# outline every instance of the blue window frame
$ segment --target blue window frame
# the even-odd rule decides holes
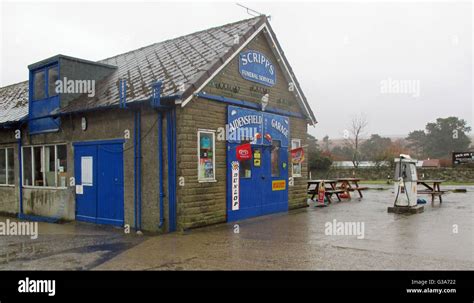
[[[50,66],[39,69],[33,72],[33,101],[41,100],[56,96],[57,95],[56,90],[56,82],[59,78],[59,73],[58,66],[59,65],[55,64]]]
[[[30,80],[29,87],[30,91],[29,96],[29,120],[28,124],[30,134],[35,134],[58,131],[60,126],[60,118],[56,117],[50,117],[49,115],[60,107],[60,96],[56,91],[56,81],[59,80],[59,62],[53,62],[30,71]]]

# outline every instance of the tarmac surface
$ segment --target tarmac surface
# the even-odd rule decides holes
[[[162,235],[147,235],[125,234],[122,229],[77,222],[61,224],[39,223],[39,239],[33,240],[24,236],[0,236],[0,270],[49,270],[227,270],[306,270],[331,269],[338,270],[409,269],[432,270],[461,269],[474,270],[474,186],[456,186],[468,189],[468,193],[447,193],[441,205],[437,199],[433,205],[426,196],[421,196],[428,200],[423,213],[410,215],[387,213],[387,207],[393,205],[392,187],[381,190],[372,189],[364,192],[364,198],[334,203],[326,207],[315,207],[312,202],[308,208],[236,222]],[[338,235],[343,230],[329,227],[339,227],[345,223],[345,235]],[[346,229],[352,221],[359,229]],[[5,221],[7,217],[0,217],[0,222]],[[333,230],[337,234],[327,234]]]

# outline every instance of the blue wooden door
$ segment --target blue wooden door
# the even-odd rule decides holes
[[[288,149],[289,119],[283,116],[229,106],[228,111],[229,137],[227,147],[227,176],[228,180],[227,201],[227,221],[233,221],[272,213],[288,211]],[[237,161],[236,147],[245,142],[233,136],[243,128],[253,127],[260,136],[252,141],[252,160]],[[233,208],[235,199],[235,186],[236,182],[233,168],[236,164],[239,168],[238,181],[238,209]],[[259,161],[255,162],[257,153]]]
[[[124,220],[124,212],[123,153],[123,143],[120,141],[103,141],[99,142],[88,142],[75,144],[75,173],[76,183],[81,189],[76,191],[76,220],[102,224],[107,224],[119,226],[123,226]]]
[[[229,144],[228,149],[228,177],[230,191],[228,193],[228,221],[235,221],[241,219],[258,216],[260,214],[261,202],[263,193],[262,191],[266,176],[264,168],[260,165],[255,165],[255,160],[238,161],[236,155],[236,148],[239,144]],[[239,170],[238,183],[239,188],[238,197],[238,210],[233,205],[234,201],[232,193],[232,188],[235,184],[232,167],[234,165],[239,165]],[[256,145],[252,146],[253,153],[262,151],[262,146]]]
[[[270,146],[266,146],[264,156],[266,170],[266,174],[268,177],[264,185],[264,195],[262,200],[261,215],[285,211],[288,210],[288,186],[287,182],[288,178],[288,152],[287,147],[282,146],[282,142],[279,140],[273,140]]]
[[[121,142],[117,144],[104,144],[98,145],[98,173],[99,185],[97,194],[98,198],[97,223],[104,224],[109,224],[119,226],[123,226],[124,218],[124,202],[123,161],[123,146]]]
[[[74,162],[76,186],[82,189],[76,189],[76,219],[82,221],[91,222],[95,223],[97,216],[97,191],[98,187],[97,176],[97,149],[96,145],[75,145],[74,154],[75,159]]]

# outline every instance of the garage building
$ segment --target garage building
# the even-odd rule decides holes
[[[317,124],[314,115],[266,17],[259,16],[158,43],[96,62],[63,55],[59,55],[28,65],[30,80],[0,88],[0,213],[17,215],[28,220],[63,221],[74,220],[120,226],[128,225],[138,230],[167,232],[244,219],[306,206],[307,163],[305,159],[307,126]]]

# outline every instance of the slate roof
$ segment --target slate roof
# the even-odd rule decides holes
[[[127,102],[146,100],[151,96],[151,85],[159,80],[163,80],[162,96],[183,95],[191,90],[200,80],[209,76],[214,66],[220,66],[224,55],[235,46],[234,39],[238,36],[240,41],[245,40],[247,34],[252,31],[266,21],[266,17],[262,16],[244,20],[213,28],[157,43],[119,55],[99,61],[101,63],[117,66],[117,70],[104,80],[103,83],[97,83],[96,98],[88,98],[84,96],[75,100],[66,107],[62,108],[63,112],[85,110],[96,107],[118,104],[119,100],[119,79],[125,78],[127,85]]]
[[[96,85],[96,96],[92,98],[83,95],[59,110],[63,113],[87,110],[107,106],[119,104],[119,79],[126,79],[127,87],[127,102],[143,101],[151,97],[151,85],[159,80],[163,80],[162,97],[180,95],[183,100],[194,92],[217,69],[263,24],[267,21],[265,16],[259,16],[202,31],[157,43],[135,50],[99,61],[101,63],[117,66],[117,70]],[[18,121],[27,115],[28,109],[28,82],[20,83],[0,88],[0,123]],[[237,36],[239,43],[234,43]]]
[[[0,88],[0,124],[18,121],[23,118],[28,114],[28,81],[24,81],[19,83]]]

